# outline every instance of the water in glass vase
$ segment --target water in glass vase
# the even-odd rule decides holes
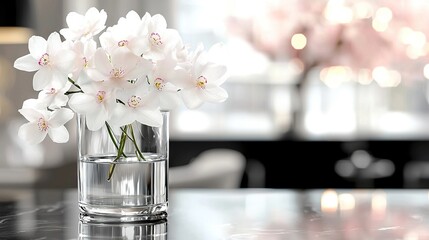
[[[80,159],[79,164],[79,206],[82,211],[81,219],[85,221],[118,222],[147,221],[154,221],[166,218],[168,205],[168,160],[158,158],[153,155],[145,155],[145,160],[140,160],[136,157],[121,158],[113,163],[115,156],[111,155],[109,156],[85,156]],[[109,174],[113,166],[114,168],[109,180]]]

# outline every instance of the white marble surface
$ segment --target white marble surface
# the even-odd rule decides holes
[[[192,239],[213,240],[236,239],[277,240],[281,239],[308,240],[318,239],[323,240],[378,240],[391,239],[414,240],[429,239],[429,190],[421,189],[340,189],[334,190],[326,189],[301,191],[297,190],[281,189],[171,189],[168,221],[155,223],[111,224],[97,224],[83,223],[79,221],[79,211],[77,207],[77,189],[54,190],[2,189],[0,192],[0,239],[166,239],[173,240]]]

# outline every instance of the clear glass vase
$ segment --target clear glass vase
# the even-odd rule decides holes
[[[78,239],[81,240],[106,239],[133,239],[156,240],[167,240],[167,227],[168,229],[167,221],[161,219],[160,221],[144,223],[101,223],[88,223],[80,221],[78,225]]]
[[[168,200],[169,138],[169,112],[162,112],[163,122],[160,127],[153,127],[142,124],[136,122],[130,125],[124,126],[120,129],[113,129],[106,125],[98,131],[92,131],[87,128],[84,116],[78,116],[78,149],[79,153],[78,174],[78,197],[80,213],[80,219],[86,222],[133,222],[162,220],[167,218]],[[121,141],[124,137],[123,153],[118,158],[118,149],[121,149]]]

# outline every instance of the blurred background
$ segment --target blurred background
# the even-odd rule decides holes
[[[25,99],[38,97],[31,84],[33,74],[13,69],[15,59],[28,53],[28,39],[32,34],[47,38],[50,33],[66,27],[65,19],[68,12],[73,11],[83,14],[92,6],[105,10],[108,15],[106,26],[112,26],[131,9],[143,16],[145,12],[162,14],[166,19],[169,27],[178,29],[185,43],[193,49],[201,42],[207,47],[222,41],[228,54],[227,63],[231,76],[223,86],[229,93],[229,99],[223,104],[206,104],[196,110],[180,108],[170,114],[170,166],[173,172],[172,187],[241,187],[297,188],[358,187],[381,188],[429,188],[429,108],[428,97],[429,61],[429,2],[422,0],[216,0],[169,0],[165,1],[147,0],[78,0],[19,0],[2,2],[0,19],[0,185],[44,187],[76,187],[77,150],[74,120],[68,126],[72,136],[68,144],[55,144],[48,140],[38,146],[29,146],[17,138],[17,129],[26,120],[17,112]],[[203,158],[220,162],[209,169],[200,164],[196,171],[213,175],[219,171],[220,178],[226,179],[223,174],[234,174],[229,183],[214,184],[214,180],[200,186],[182,180],[182,176],[189,176],[186,167]],[[222,166],[221,159],[232,159]]]

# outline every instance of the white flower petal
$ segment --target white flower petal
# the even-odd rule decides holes
[[[169,82],[167,82],[164,87],[163,86],[162,92],[169,92],[176,93],[178,91],[178,87],[173,84]]]
[[[212,84],[219,85],[221,84],[227,79],[223,77],[226,75],[227,70],[226,66],[213,64],[208,64],[204,69],[202,75],[207,78],[209,84]]]
[[[165,43],[164,48],[166,48],[166,51],[171,50],[173,50],[174,46],[175,48],[179,42],[181,42],[180,34],[179,34],[177,30],[173,29],[166,29],[163,33],[163,40]]]
[[[53,60],[56,68],[65,73],[70,73],[74,67],[74,63],[76,62],[76,58],[77,56],[73,51],[65,50],[60,50],[56,53],[58,54],[54,56]]]
[[[46,110],[47,106],[45,102],[38,99],[28,99],[24,101],[23,104],[22,108],[29,108],[37,110]]]
[[[168,78],[167,80],[173,84],[174,85],[181,88],[192,88],[194,85],[195,87],[195,82],[190,79],[190,75],[186,70],[182,69],[176,69],[172,75],[167,76]]]
[[[102,49],[100,48],[96,50],[94,57],[94,62],[96,69],[100,72],[104,74],[108,74],[112,69],[112,65],[109,60],[107,53]]]
[[[111,32],[103,32],[99,37],[99,41],[102,48],[106,50],[107,52],[111,53],[111,51],[118,45],[116,44],[115,43]]]
[[[26,123],[21,126],[20,127],[18,131],[18,136],[22,139],[26,141],[31,144],[37,144],[43,141],[47,135],[47,131],[43,131],[39,130],[37,122],[28,122],[30,123]]]
[[[61,94],[57,94],[52,100],[49,105],[50,108],[53,109],[59,108],[64,106],[68,104],[67,103],[69,99],[67,95]]]
[[[87,22],[88,27],[90,32],[89,36],[93,36],[97,34],[102,31],[105,27],[105,25],[107,18],[107,14],[104,10],[98,11],[95,7],[91,7],[85,14],[85,19]]]
[[[165,53],[161,50],[163,49],[156,49],[152,48],[150,51],[145,53],[144,56],[145,59],[151,59],[155,61],[161,60],[165,58]]]
[[[74,40],[74,35],[73,31],[68,28],[64,28],[59,31],[60,33],[65,39],[70,40]]]
[[[76,112],[81,114],[85,114],[93,112],[97,110],[100,106],[96,101],[95,97],[87,94],[82,93],[78,93],[72,95],[68,103],[71,109]]]
[[[29,47],[28,45],[29,51],[30,53],[33,58],[38,60],[43,54],[47,53],[47,41],[43,38],[39,36],[31,36],[29,40]]]
[[[53,85],[54,86],[58,86],[61,88],[63,88],[66,84],[68,81],[68,76],[58,69],[56,68],[51,68],[51,79],[49,84]]]
[[[108,118],[108,113],[103,109],[99,109],[98,111],[93,113],[89,114],[86,115],[86,120],[87,126],[89,130],[94,131],[98,130],[102,127],[104,126],[106,120],[107,122]]]
[[[75,12],[71,12],[67,14],[66,19],[67,24],[70,29],[78,29],[82,28],[82,27],[85,23],[85,17],[82,15]]]
[[[47,53],[51,54],[49,55],[54,55],[62,48],[61,43],[62,43],[61,40],[60,36],[58,32],[52,32],[49,36],[47,40]]]
[[[194,65],[192,69],[192,75],[196,76],[197,77],[201,75],[207,65],[208,64],[206,60],[207,58],[207,54],[204,50],[203,52],[199,53],[198,58],[197,56],[194,63],[193,63]]]
[[[62,108],[54,111],[49,120],[49,125],[53,127],[54,128],[60,127],[73,118],[74,114],[73,111],[67,108]]]
[[[92,58],[95,53],[95,52],[97,48],[97,42],[95,40],[91,39],[87,41],[86,40],[84,47],[84,55],[88,58]]]
[[[135,55],[139,56],[146,51],[148,47],[146,42],[142,41],[139,40],[141,39],[135,39],[134,41],[130,41],[127,46]]]
[[[212,102],[221,102],[225,101],[228,97],[228,94],[223,88],[213,85],[209,86],[205,86],[207,87],[202,91],[204,98],[203,100],[205,101]]]
[[[48,131],[49,136],[52,140],[54,142],[59,143],[63,143],[68,142],[69,138],[69,133],[65,126],[61,126],[59,127],[53,128],[49,128]]]
[[[152,69],[153,65],[151,62],[145,59],[141,58],[139,61],[139,64],[130,71],[123,77],[126,79],[134,79],[139,78],[148,74],[149,74]]]
[[[48,67],[43,67],[36,72],[33,77],[33,88],[35,91],[39,91],[41,90],[45,87],[51,82],[53,76],[51,69]]]
[[[203,101],[200,94],[199,89],[195,88],[190,88],[192,89],[182,89],[180,92],[181,95],[185,105],[187,108],[192,109],[196,108],[202,105],[203,103]]]
[[[40,69],[40,65],[39,65],[37,60],[33,58],[33,56],[29,54],[24,56],[23,56],[15,60],[14,64],[14,68],[18,69],[19,70],[30,72]]]
[[[98,82],[108,79],[108,75],[107,77],[106,75],[101,73],[96,69],[92,68],[93,69],[87,69],[86,74],[90,80],[92,80]]]
[[[164,17],[160,14],[154,14],[156,15],[152,16],[152,21],[153,27],[152,31],[163,30],[167,28],[167,23]]]
[[[136,109],[138,114],[135,115],[137,121],[143,124],[150,126],[156,127],[160,127],[162,123],[163,120],[161,112],[158,110],[147,110],[144,108],[139,108],[137,109]]]
[[[85,14],[85,18],[88,19],[93,19],[91,20],[96,19],[94,20],[98,19],[100,12],[96,9],[98,8],[92,7],[90,8],[89,8]]]
[[[136,120],[134,114],[132,114],[129,108],[123,105],[117,105],[114,109],[112,115],[111,120],[109,120],[109,124],[110,123],[113,125],[118,127],[133,123]]]
[[[178,107],[178,106],[181,101],[179,94],[176,92],[163,92],[162,95],[159,100],[160,104],[160,108],[164,110],[172,110]]]
[[[36,121],[40,118],[43,117],[43,114],[42,114],[38,111],[34,109],[30,108],[21,108],[23,109],[19,109],[18,112],[25,117],[28,121],[32,122]]]
[[[112,65],[115,67],[122,67],[124,70],[129,69],[135,68],[140,59],[140,57],[138,57],[132,53],[129,49],[121,47],[122,48],[117,48],[112,54],[111,59]]]

